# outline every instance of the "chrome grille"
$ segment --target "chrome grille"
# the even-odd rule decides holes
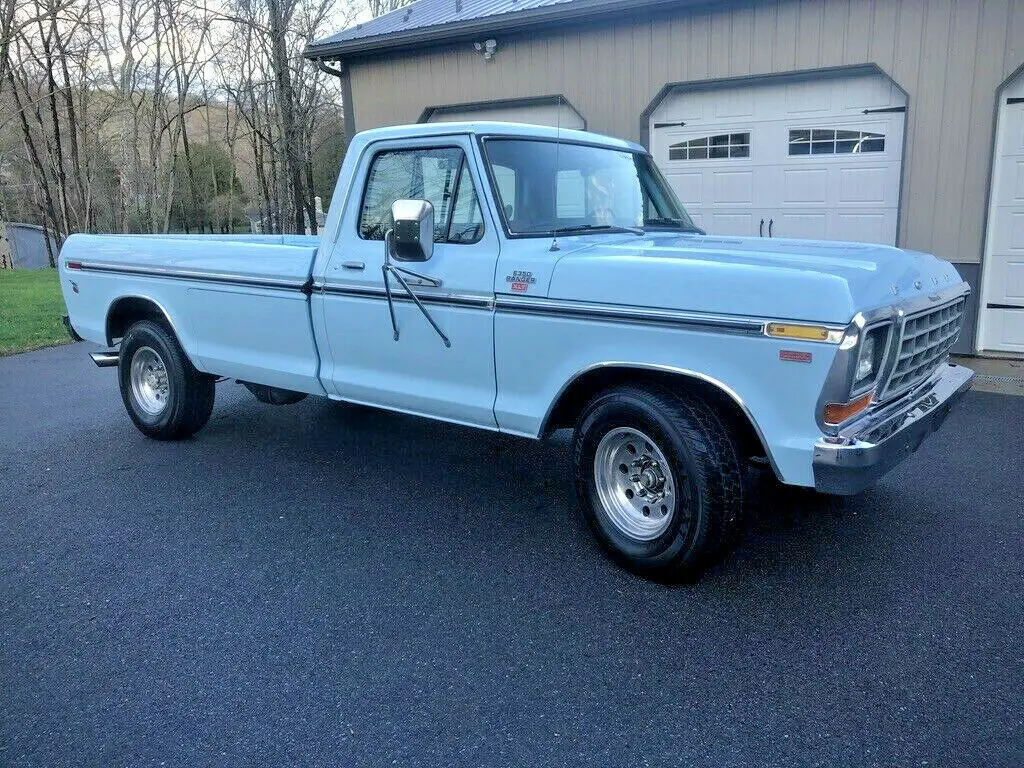
[[[966,298],[960,298],[943,306],[914,314],[905,318],[901,330],[898,357],[886,386],[884,397],[889,398],[900,394],[926,379],[947,360],[950,349],[956,341],[962,326]]]

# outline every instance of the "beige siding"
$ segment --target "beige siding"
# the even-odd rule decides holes
[[[468,43],[431,51],[350,62],[356,127],[360,129],[416,121],[425,107],[562,93],[581,112],[591,130],[637,140],[641,138],[640,115],[665,84],[851,65],[877,64],[910,95],[899,244],[933,252],[956,262],[980,261],[997,86],[1024,62],[1024,3],[1019,0],[791,0],[731,5],[721,10],[697,10],[643,20],[500,39],[495,60],[486,63]]]

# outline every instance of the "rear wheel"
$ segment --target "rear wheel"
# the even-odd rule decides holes
[[[661,390],[621,387],[597,395],[586,407],[578,423],[573,442],[576,489],[581,508],[597,538],[615,559],[640,574],[666,579],[690,578],[725,554],[740,529],[742,506],[742,479],[736,445],[714,410],[699,398]]]
[[[144,320],[131,325],[122,339],[118,364],[121,395],[130,417],[140,431],[153,439],[174,440],[191,436],[205,425],[211,415],[215,396],[215,378],[194,368],[173,333],[164,324],[151,320]]]

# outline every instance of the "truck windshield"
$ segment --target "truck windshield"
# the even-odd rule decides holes
[[[590,233],[633,231],[659,228],[687,231],[698,231],[649,156],[642,153],[597,146],[542,140],[502,139],[492,138],[485,141],[485,152],[494,182],[500,208],[509,232],[521,236],[551,236],[559,232]]]

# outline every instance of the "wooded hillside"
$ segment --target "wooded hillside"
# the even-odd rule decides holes
[[[264,233],[317,231],[316,195],[327,205],[346,142],[339,80],[300,56],[307,42],[344,27],[360,14],[385,11],[402,1],[347,0],[0,0],[0,220],[34,222],[53,232],[58,245],[72,232],[248,232],[251,219]]]

